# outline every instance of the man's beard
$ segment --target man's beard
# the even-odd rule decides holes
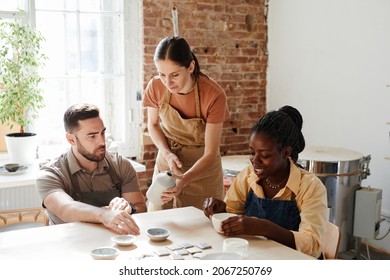
[[[90,161],[99,162],[103,160],[105,156],[105,153],[104,153],[100,155],[96,154],[95,152],[103,148],[104,149],[106,149],[105,145],[102,145],[97,148],[94,153],[90,153],[86,151],[86,150],[78,140],[77,145],[77,150],[82,156]]]

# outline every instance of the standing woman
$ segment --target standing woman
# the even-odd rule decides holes
[[[151,137],[158,150],[153,178],[160,172],[169,170],[175,175],[176,185],[163,193],[162,197],[164,202],[163,209],[193,206],[202,209],[205,198],[212,196],[222,198],[223,192],[223,175],[219,148],[223,125],[224,121],[229,118],[229,114],[226,95],[223,89],[212,79],[201,72],[199,64],[189,45],[182,37],[165,37],[158,45],[155,51],[154,60],[159,75],[152,78],[146,87],[143,101],[143,105],[147,107],[148,113],[148,129]],[[149,202],[148,211],[162,209]]]

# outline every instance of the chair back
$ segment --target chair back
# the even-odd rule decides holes
[[[0,210],[0,232],[8,231],[18,229],[41,226],[47,226],[49,223],[49,218],[46,209],[39,207],[35,208],[28,208],[8,210]]]
[[[324,258],[327,259],[337,259],[338,252],[341,239],[341,232],[339,227],[334,224],[328,221],[327,225],[324,242],[323,249]]]

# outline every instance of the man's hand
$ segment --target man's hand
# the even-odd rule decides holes
[[[124,210],[131,214],[132,213],[132,209],[128,201],[123,198],[119,197],[114,197],[110,202],[107,208],[115,211],[122,210]]]
[[[136,223],[131,216],[127,210],[117,210],[115,211],[111,209],[105,209],[108,210],[104,212],[103,217],[103,223],[106,227],[111,229],[119,234],[129,234],[138,235],[140,232],[140,230]]]

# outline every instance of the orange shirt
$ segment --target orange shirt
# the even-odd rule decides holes
[[[226,95],[223,89],[212,79],[202,75],[198,78],[198,87],[201,112],[201,118],[207,123],[218,123],[223,122],[229,118],[230,114],[228,108]],[[149,82],[144,92],[143,105],[149,107],[159,108],[167,89],[161,81],[159,76],[154,76]],[[178,111],[183,118],[188,119],[196,117],[196,111],[194,90],[185,95],[177,94],[172,94],[170,102],[170,105]]]

